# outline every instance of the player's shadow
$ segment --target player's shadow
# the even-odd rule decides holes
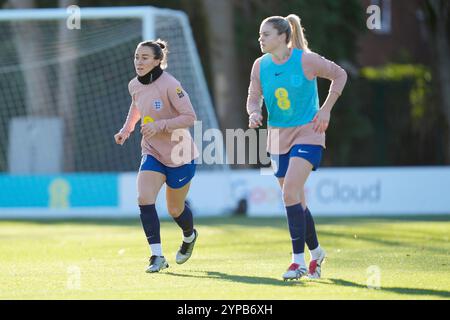
[[[401,241],[389,240],[385,238],[381,237],[377,237],[358,234],[357,238],[354,238],[351,233],[347,232],[327,231],[321,230],[318,232],[320,236],[333,237],[338,240],[347,239],[345,240],[352,239],[352,241],[365,241],[374,243],[378,245],[382,245],[394,247],[409,247],[407,248],[415,249],[414,253],[417,251],[421,251],[425,250],[432,251],[439,253],[445,253],[448,251],[444,248],[434,247],[427,245],[417,245],[413,243],[410,243],[406,241]]]
[[[392,287],[385,287],[381,286],[379,289],[369,289],[371,290],[383,291],[401,294],[414,295],[429,295],[446,298],[450,298],[450,293],[449,291],[429,289],[412,288]],[[330,282],[321,282],[326,284],[326,283],[330,284],[343,286],[356,288],[369,290],[367,286],[353,282],[341,279],[336,279],[332,278],[330,279],[326,279]]]
[[[285,281],[273,278],[252,276],[233,275],[221,272],[211,271],[198,271],[203,273],[202,275],[190,274],[183,274],[171,272],[166,272],[166,274],[180,277],[195,278],[211,279],[222,280],[233,282],[238,282],[248,284],[263,285],[286,286],[298,285],[302,286],[305,284],[301,281]]]

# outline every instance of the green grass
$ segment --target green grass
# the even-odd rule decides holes
[[[139,220],[25,221],[0,221],[0,299],[290,299],[450,299],[450,216],[428,217],[360,218],[316,218],[316,224],[321,244],[328,252],[328,259],[323,268],[323,279],[282,282],[281,275],[290,263],[290,241],[285,220],[276,218],[213,218],[196,220],[199,237],[192,259],[183,265],[176,265],[174,257],[181,240],[181,232],[173,221],[161,221],[162,247],[171,267],[157,274],[145,274],[149,252]],[[381,289],[368,289],[367,284],[369,266],[379,266]]]

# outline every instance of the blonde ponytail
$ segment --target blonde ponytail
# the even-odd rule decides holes
[[[310,51],[308,47],[308,42],[306,39],[304,35],[304,30],[301,24],[301,20],[298,16],[294,14],[290,14],[285,18],[288,22],[291,28],[291,38],[288,46],[292,48],[293,47],[304,50],[305,51]]]

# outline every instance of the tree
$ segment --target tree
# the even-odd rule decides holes
[[[75,132],[75,126],[76,90],[75,82],[77,78],[76,75],[76,64],[77,48],[75,44],[75,39],[78,33],[76,29],[68,29],[65,18],[59,22],[58,31],[58,55],[59,59],[58,74],[57,109],[58,114],[64,122],[64,171],[75,171]],[[77,0],[59,0],[59,8],[67,8],[68,6],[77,4]]]
[[[51,114],[53,109],[53,101],[48,79],[46,74],[41,68],[37,67],[43,49],[41,43],[35,39],[41,39],[40,30],[34,26],[32,22],[13,24],[15,32],[15,41],[20,62],[24,71],[24,81],[26,85],[24,89],[26,92],[26,114],[32,116],[47,116]],[[20,9],[35,8],[34,0],[10,0],[3,6],[6,8],[15,8]]]
[[[35,22],[23,22],[15,25],[16,43],[18,53],[22,66],[25,71],[24,76],[26,96],[26,112],[27,116],[34,116],[41,117],[59,115],[64,122],[64,171],[75,171],[74,158],[74,141],[75,83],[76,65],[70,57],[75,57],[77,48],[73,45],[76,35],[76,30],[68,30],[65,19],[59,22],[58,31],[58,44],[57,55],[59,63],[58,68],[58,87],[52,88],[46,68],[38,67],[40,60],[45,58],[40,56],[44,51],[42,39],[50,35],[43,35],[41,29],[37,28]],[[32,0],[9,0],[6,6],[19,9],[35,8],[37,4]],[[60,8],[65,8],[72,4],[76,4],[76,1],[68,0],[59,0],[58,4]]]
[[[434,56],[434,68],[433,68],[437,81],[441,106],[443,111],[446,116],[447,127],[450,127],[450,50],[449,46],[450,34],[450,1],[446,0],[426,0],[423,5],[427,20],[428,28],[432,38],[432,48]],[[450,130],[447,130],[447,148],[446,161],[448,162],[450,158]]]
[[[238,128],[242,128],[246,123],[247,116],[243,111],[245,107],[245,90],[243,86],[241,73],[239,69],[238,60],[235,44],[234,15],[234,7],[232,2],[227,0],[203,0],[202,2],[206,13],[206,27],[209,32],[208,39],[209,54],[211,63],[212,85],[212,91],[214,98],[216,113],[223,132],[227,129]],[[227,145],[226,154],[236,154],[236,150],[229,150]],[[235,159],[228,159],[232,162]]]
[[[216,111],[222,128],[239,128],[246,119],[242,112],[236,112],[245,105],[243,104],[245,90],[242,90],[241,76],[239,70],[238,59],[235,48],[233,2],[226,0],[203,0],[203,5],[207,13],[207,28],[209,31],[208,44],[211,63],[213,93],[215,100]]]

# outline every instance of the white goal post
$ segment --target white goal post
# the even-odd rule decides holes
[[[115,147],[112,137],[116,130],[120,128],[127,115],[130,99],[127,89],[128,81],[134,76],[133,59],[135,46],[140,40],[161,38],[169,42],[169,70],[182,84],[189,94],[198,118],[202,122],[203,130],[219,127],[187,15],[181,11],[145,6],[141,7],[117,7],[79,8],[80,28],[70,29],[65,24],[74,12],[65,8],[51,9],[14,9],[0,10],[0,101],[0,134],[7,139],[0,143],[0,172],[25,173],[88,172],[117,171],[135,171],[139,166],[140,134],[134,134],[123,148]],[[25,123],[36,132],[41,134],[30,135],[23,141],[20,148],[35,145],[41,141],[42,136],[53,136],[59,132],[48,131],[47,121],[61,121],[61,125],[56,124],[51,128],[62,128],[63,139],[60,147],[55,147],[61,155],[59,164],[45,166],[42,170],[28,159],[24,159],[20,152],[13,152],[20,141],[11,136],[13,132],[21,132],[21,124]],[[199,165],[200,169],[228,169],[227,165]],[[51,148],[43,148],[45,153],[51,152]]]

